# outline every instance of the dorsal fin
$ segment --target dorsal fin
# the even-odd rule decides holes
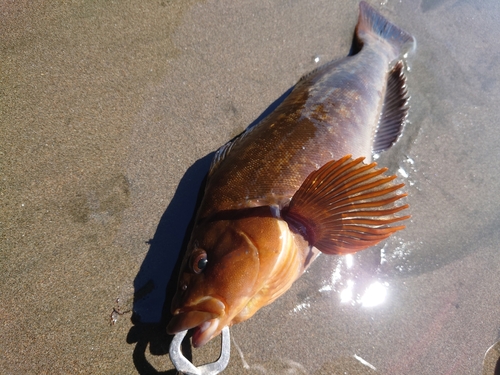
[[[399,60],[389,74],[384,101],[381,113],[375,135],[372,150],[375,154],[388,149],[395,143],[401,134],[407,117],[409,107],[408,105],[409,97],[406,84],[406,78],[403,71],[403,62]]]
[[[214,170],[220,163],[228,154],[229,153],[237,138],[236,139],[229,141],[218,149],[215,153],[214,157],[212,160],[210,167],[208,176],[210,176]]]
[[[292,228],[304,236],[310,244],[324,253],[333,254],[353,253],[367,248],[376,244],[397,231],[403,229],[405,225],[395,226],[390,226],[390,224],[404,220],[411,216],[395,216],[394,214],[409,207],[407,204],[396,207],[393,203],[407,195],[395,193],[405,184],[396,184],[392,182],[397,176],[383,176],[387,168],[375,169],[376,163],[366,164],[362,162],[364,158],[353,159],[348,155],[338,160],[330,162],[310,174],[292,198],[289,205],[282,210],[282,217]]]
[[[297,84],[303,83],[303,81],[305,81],[320,71],[324,70],[328,68],[332,65],[338,63],[338,61],[341,59],[337,59],[329,61],[322,65],[317,67],[311,71],[303,75],[299,80]]]
[[[209,178],[212,173],[223,160],[227,157],[234,145],[243,139],[246,134],[248,134],[251,129],[252,128],[248,128],[219,148],[216,152],[212,160],[209,171],[208,176]]]

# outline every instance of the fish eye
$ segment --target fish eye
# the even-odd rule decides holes
[[[196,249],[191,256],[191,266],[193,271],[197,274],[201,273],[205,268],[208,262],[207,257],[207,252],[201,249]]]

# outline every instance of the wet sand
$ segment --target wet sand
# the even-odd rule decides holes
[[[249,125],[305,73],[348,52],[357,15],[357,1],[206,2],[165,0],[148,3],[79,2],[61,5],[27,1],[1,4],[0,83],[1,170],[0,315],[1,325],[0,374],[175,374],[167,353],[170,338],[164,333],[166,291],[211,153]],[[232,355],[226,374],[480,374],[486,350],[499,340],[500,278],[498,173],[494,171],[499,156],[500,130],[497,124],[500,68],[498,30],[499,5],[494,1],[421,1],[407,2],[389,1],[384,5],[371,3],[392,21],[415,35],[418,49],[408,59],[408,84],[412,98],[409,122],[401,141],[378,160],[406,183],[412,218],[406,230],[379,246],[351,258],[321,256],[288,293],[248,321],[232,328]],[[191,351],[196,364],[217,357],[217,343]],[[125,315],[114,314],[115,324],[109,325],[114,307]]]

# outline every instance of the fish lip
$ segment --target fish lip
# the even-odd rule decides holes
[[[206,344],[209,340],[221,331],[221,329],[218,329],[219,327],[220,320],[216,318],[206,321],[197,327],[195,331],[192,336],[192,343],[193,347],[197,348],[202,346]]]
[[[195,311],[184,312],[173,316],[171,320],[167,326],[167,334],[175,334],[185,330],[191,329],[202,325],[206,322],[217,318],[217,315],[209,312],[199,311],[193,310]]]
[[[182,331],[194,328],[196,329],[193,335],[193,346],[198,347],[203,345],[211,339],[217,332],[220,320],[225,314],[226,306],[221,300],[213,297],[204,297],[192,305],[179,308],[174,311],[173,316],[167,327],[167,334],[175,334]]]

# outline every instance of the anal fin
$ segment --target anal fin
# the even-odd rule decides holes
[[[333,254],[353,253],[370,247],[385,239],[395,232],[404,228],[404,225],[390,225],[409,218],[411,216],[396,216],[395,214],[409,207],[407,204],[398,206],[393,203],[406,196],[396,192],[405,185],[392,183],[396,176],[384,176],[385,168],[376,168],[376,163],[367,164],[363,163],[363,158],[353,159],[348,155],[338,160],[330,162],[310,174],[292,198],[289,205],[282,210],[282,216],[292,229],[300,233],[308,240],[310,244],[324,253]]]
[[[406,77],[403,70],[403,61],[398,61],[389,74],[383,106],[374,138],[372,150],[375,154],[388,149],[395,143],[402,132],[408,113],[409,107],[408,105],[409,97],[406,84]]]

